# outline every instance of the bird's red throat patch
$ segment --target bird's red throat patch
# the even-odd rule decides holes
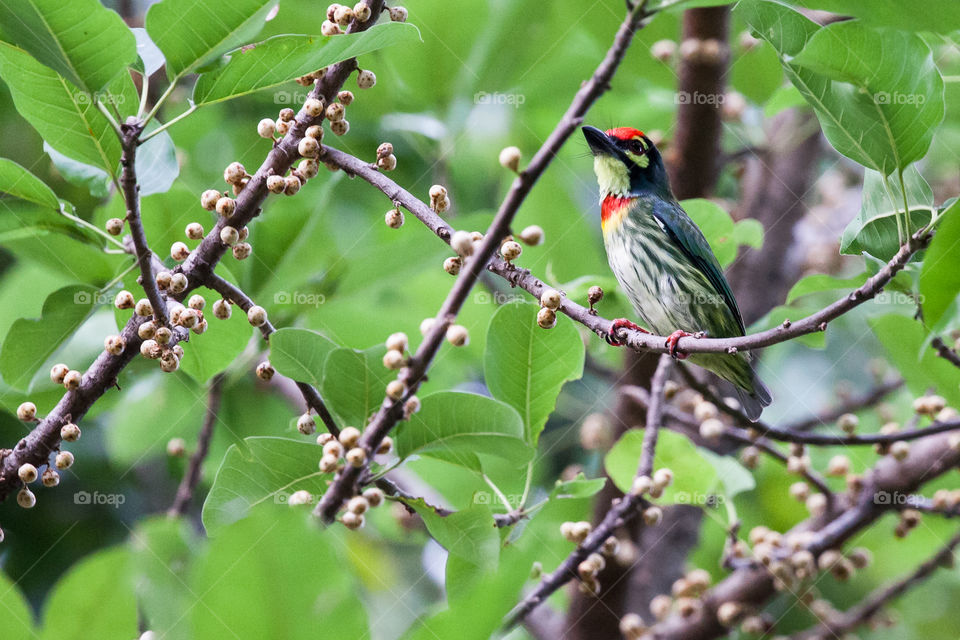
[[[601,204],[601,224],[602,228],[605,232],[610,231],[618,227],[630,204],[634,198],[629,196],[621,196],[610,194],[605,197]]]

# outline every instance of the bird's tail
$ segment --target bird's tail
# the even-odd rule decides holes
[[[754,422],[758,420],[762,412],[763,408],[770,405],[772,400],[769,390],[751,367],[751,388],[744,388],[738,385],[736,387],[739,400],[742,408],[747,417]]]
[[[749,356],[742,354],[732,357],[728,355],[712,354],[693,354],[689,357],[691,362],[709,370],[730,383],[735,387],[741,407],[748,418],[754,422],[758,420],[764,407],[770,405],[772,400],[770,392],[766,386],[759,378],[750,361]]]

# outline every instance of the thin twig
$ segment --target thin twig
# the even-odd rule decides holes
[[[139,135],[142,131],[142,122],[129,122],[121,125],[121,140],[122,148],[121,165],[122,169],[120,182],[126,207],[126,218],[129,225],[136,256],[140,269],[140,282],[152,307],[154,317],[158,326],[167,326],[169,322],[165,299],[157,287],[152,266],[153,255],[148,244],[141,218],[139,188],[135,165],[135,158]]]
[[[117,377],[138,352],[141,341],[137,329],[147,319],[133,315],[121,331],[126,347],[118,357],[103,352],[85,372],[79,389],[65,393],[52,411],[40,421],[0,463],[0,501],[21,484],[16,472],[23,463],[29,462],[38,466],[46,464],[49,453],[57,449],[60,442],[60,428],[66,418],[78,422],[99,398],[116,384]],[[240,229],[256,216],[268,194],[265,183],[270,174],[284,175],[299,157],[298,145],[308,127],[320,122],[320,117],[311,117],[301,108],[286,136],[271,149],[263,163],[237,198],[235,213],[229,218],[221,218],[200,244],[177,269],[188,277],[188,288],[180,294],[170,297],[182,300],[211,273],[228,248],[220,241],[220,231],[227,223]],[[356,59],[352,58],[331,66],[309,94],[313,97],[323,96],[330,103],[348,77],[357,67]],[[365,0],[371,11],[371,18],[363,23],[353,22],[350,32],[365,30],[376,23],[384,6],[383,0]],[[187,338],[188,332],[181,327],[173,327],[174,338],[170,345]],[[162,262],[155,267],[163,269]]]
[[[960,356],[955,350],[950,348],[938,335],[931,340],[931,345],[935,350],[938,356],[946,360],[955,366],[960,368]]]
[[[401,374],[407,388],[406,395],[398,400],[385,400],[377,414],[364,431],[360,444],[367,452],[367,459],[402,416],[404,401],[418,389],[450,326],[480,275],[490,262],[504,237],[508,235],[513,218],[534,184],[546,169],[560,148],[581,123],[585,113],[605,91],[624,56],[643,17],[645,0],[630,12],[621,25],[608,52],[589,80],[582,85],[560,121],[534,156],[526,169],[519,173],[502,203],[480,246],[466,263],[436,317],[436,322]],[[354,493],[364,468],[347,466],[338,475],[313,512],[327,523],[332,522],[341,505]]]
[[[641,494],[630,493],[613,501],[611,507],[602,520],[587,537],[552,573],[545,575],[538,585],[518,603],[505,619],[504,628],[509,629],[521,622],[527,615],[559,588],[577,576],[578,565],[598,549],[613,533],[615,529],[636,516],[641,506],[647,504]],[[663,391],[672,361],[669,356],[663,355],[660,359],[651,382],[650,396],[651,400],[647,409],[644,436],[636,477],[652,476],[657,439],[663,415],[664,404]]]
[[[892,601],[902,595],[911,588],[917,586],[934,573],[938,568],[951,565],[955,549],[960,543],[960,533],[956,533],[940,550],[905,577],[872,592],[863,601],[835,619],[826,621],[814,628],[791,637],[797,640],[810,640],[827,637],[840,637],[862,625],[868,623],[873,616]]]
[[[907,263],[914,254],[927,246],[932,236],[928,231],[920,231],[911,238],[884,267],[857,289],[819,311],[796,322],[786,322],[770,330],[745,336],[729,338],[704,338],[684,337],[677,343],[682,353],[735,353],[769,346],[812,333],[824,331],[829,323],[876,296]],[[393,201],[398,202],[422,222],[441,239],[448,243],[454,230],[425,204],[381,173],[376,167],[344,152],[324,146],[322,160],[338,166],[350,175],[358,176],[379,189]],[[521,288],[537,298],[549,287],[529,272],[499,259],[493,259],[487,268],[505,279],[513,286]],[[610,335],[612,321],[595,314],[568,298],[564,298],[558,310],[600,336]],[[638,352],[667,353],[666,338],[628,329],[620,328],[616,337]]]
[[[763,437],[753,438],[747,430],[733,426],[726,426],[722,437],[741,445],[754,446],[764,453],[783,463],[788,462],[788,456],[783,453],[772,443]],[[693,415],[685,412],[676,407],[667,405],[664,411],[667,418],[684,428],[683,433],[689,437],[699,433],[699,423]],[[817,473],[808,469],[801,471],[801,476],[827,497],[828,507],[834,499],[834,495],[825,480]],[[628,385],[623,385],[618,389],[643,407],[648,407],[650,400],[646,390],[636,386]]]
[[[224,380],[224,373],[219,373],[212,378],[208,394],[206,411],[202,427],[197,437],[197,448],[191,457],[186,471],[177,490],[173,504],[168,511],[168,515],[174,517],[183,515],[186,511],[201,477],[202,465],[208,453],[220,409]]]
[[[695,378],[692,373],[682,368],[684,378],[691,387],[713,403],[721,411],[747,427],[773,440],[794,443],[826,446],[837,445],[862,445],[889,444],[893,442],[914,440],[939,433],[960,429],[960,419],[935,422],[928,427],[888,433],[836,435],[809,433],[793,430],[797,427],[786,428],[776,427],[762,421],[752,422],[741,410],[730,406],[720,398],[706,385]],[[880,387],[864,399],[865,402],[878,402],[886,393],[886,387]],[[810,421],[799,423],[804,429]],[[897,388],[903,381],[896,383]]]
[[[339,436],[340,430],[318,390],[310,384],[302,381],[294,381],[308,408],[314,410],[321,419],[328,431],[335,436]],[[229,282],[216,274],[210,273],[203,280],[203,285],[218,293],[225,299],[234,303],[246,313],[254,304],[253,300],[237,286]],[[259,328],[264,339],[269,342],[269,337],[277,330],[268,319]]]

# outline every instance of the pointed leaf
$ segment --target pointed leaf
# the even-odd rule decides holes
[[[582,377],[584,358],[584,344],[575,326],[566,317],[559,318],[556,327],[550,330],[541,329],[537,323],[537,306],[529,303],[515,302],[501,306],[491,319],[488,329],[484,363],[485,380],[493,396],[515,408],[523,418],[526,441],[531,444],[536,443],[549,415],[553,410],[562,387],[568,381]]]
[[[142,64],[141,66],[146,76],[150,76],[161,68],[166,63],[163,54],[150,37],[145,28],[132,28],[137,44],[137,52]]]
[[[485,505],[474,505],[445,516],[438,515],[435,510],[422,499],[406,502],[422,517],[431,536],[452,555],[474,566],[494,571],[498,563],[500,540],[490,509]]]
[[[853,289],[862,285],[868,276],[865,272],[849,278],[840,278],[827,274],[814,274],[801,278],[790,290],[784,303],[788,305],[797,299],[807,295],[827,291],[835,291],[841,289]]]
[[[166,59],[168,77],[176,77],[195,70],[226,52],[247,42],[261,30],[267,16],[278,0],[235,0],[225,3],[218,0],[162,0],[151,6],[146,15],[146,29],[152,40],[163,53]]]
[[[848,225],[844,231],[841,242],[841,253],[857,255],[864,252],[884,261],[891,259],[900,248],[900,239],[896,218],[897,210],[903,220],[904,197],[897,178],[889,180],[889,192],[880,173],[867,169],[864,176],[863,200],[860,212]],[[912,233],[929,222],[932,214],[934,200],[931,188],[913,165],[904,170],[904,179],[910,211],[910,228]]]
[[[960,272],[957,268],[957,252],[960,247],[960,200],[956,200],[943,214],[932,241],[925,253],[919,282],[920,300],[922,304],[923,318],[926,325],[932,328],[937,327],[945,313],[960,295]]]
[[[60,203],[55,193],[42,180],[14,161],[4,158],[0,158],[0,192],[59,211]]]
[[[75,160],[59,152],[44,141],[43,150],[48,155],[56,170],[62,178],[71,184],[88,190],[90,194],[96,198],[106,198],[110,193],[111,179],[109,174],[104,170],[98,167]]]
[[[136,57],[136,45],[134,36],[117,13],[104,7],[99,0],[0,0],[0,23],[3,27],[4,39],[24,49],[39,61],[88,93],[98,92],[125,69]]]
[[[232,52],[228,61],[224,66],[202,75],[196,85],[192,99],[198,104],[209,104],[241,96],[252,92],[277,86],[323,67],[399,43],[420,41],[419,30],[411,24],[394,22],[374,26],[363,32],[329,37],[318,35],[287,35],[275,36],[257,44],[243,47]]]
[[[923,157],[928,149],[934,132],[944,117],[944,84],[927,43],[915,34],[893,29],[871,28],[858,21],[843,21],[824,27],[812,36],[805,47],[793,60],[792,64],[811,70],[833,80],[852,85],[857,91],[842,91],[848,105],[856,104],[856,110],[870,118],[859,122],[844,138],[860,138],[855,145],[842,144],[838,150],[864,165],[888,175]],[[839,96],[843,87],[834,82],[834,88]]]
[[[402,458],[417,455],[435,458],[476,471],[482,471],[482,463],[478,455],[488,455],[498,457],[519,466],[530,460],[534,450],[523,441],[524,426],[518,413],[509,405],[487,397],[468,393],[447,391],[432,394],[422,399],[422,409],[399,427],[395,438],[397,453]]]
[[[93,103],[88,95],[50,69],[39,63],[23,50],[0,41],[0,76],[7,83],[17,109],[52,147],[73,159],[104,169],[113,176],[118,165],[121,153],[120,143],[110,124]]]

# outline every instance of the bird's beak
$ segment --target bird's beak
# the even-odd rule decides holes
[[[591,150],[594,155],[600,155],[617,156],[619,150],[604,132],[594,127],[588,126],[583,126],[582,131]]]

